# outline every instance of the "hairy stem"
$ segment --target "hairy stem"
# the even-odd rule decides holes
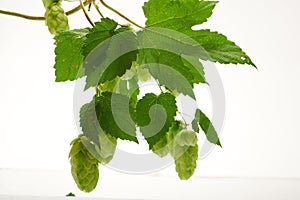
[[[104,5],[102,6],[104,6],[117,14],[129,22],[137,27],[142,28],[140,29],[144,29],[144,27],[138,24],[131,20],[127,17],[115,9],[108,5],[102,0],[99,1]]]
[[[2,10],[0,10],[0,14],[2,14],[12,16],[18,17],[30,20],[45,20],[45,17],[41,16],[33,16],[19,13],[15,12],[8,11]],[[78,6],[66,12],[66,15],[70,15],[75,13],[81,9],[81,6]],[[88,3],[88,1],[86,1],[82,4],[87,5]]]
[[[80,2],[81,9],[82,9],[86,18],[89,22],[91,25],[92,26],[94,27],[95,26],[93,22],[90,18],[86,10],[82,1],[83,0],[79,0]]]

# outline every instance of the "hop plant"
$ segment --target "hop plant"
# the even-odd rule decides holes
[[[69,30],[68,19],[66,14],[62,7],[60,2],[56,2],[51,4],[46,8],[45,17],[45,22],[51,34],[56,34],[56,36],[59,31],[68,30]]]
[[[71,171],[73,178],[75,181],[79,189],[86,192],[91,192],[96,186],[98,181],[99,175],[98,163],[97,159],[90,154],[87,150],[83,144],[81,140],[81,139],[80,135],[78,138],[74,139],[71,143],[72,146],[69,155],[71,166]]]
[[[81,77],[85,77],[85,90],[94,87],[95,91],[93,99],[90,103],[83,105],[80,111],[80,124],[83,134],[74,140],[69,154],[73,177],[79,188],[86,192],[92,191],[96,186],[99,177],[98,164],[107,164],[114,156],[118,139],[139,143],[137,133],[138,129],[149,145],[149,149],[161,157],[170,154],[174,159],[178,176],[184,180],[190,178],[196,169],[198,154],[197,133],[203,132],[208,141],[221,147],[221,143],[216,130],[210,120],[200,109],[196,110],[191,124],[177,120],[183,113],[179,112],[177,106],[177,96],[182,94],[195,99],[194,88],[195,84],[207,83],[203,61],[217,62],[221,64],[247,64],[257,68],[248,55],[237,45],[218,32],[207,29],[194,30],[193,26],[203,24],[211,16],[218,1],[200,0],[148,0],[142,7],[146,19],[145,26],[141,26],[101,0],[101,4],[130,22],[128,25],[122,25],[118,22],[102,15],[100,8],[94,3],[95,8],[101,16],[101,20],[94,23],[84,6],[90,6],[95,2],[90,0],[80,1],[78,6],[67,12],[70,14],[82,9],[88,22],[93,26],[69,31],[68,18],[61,5],[62,0],[42,0],[46,11],[44,17],[38,17],[4,11],[0,12],[6,14],[33,20],[44,19],[51,33],[56,35],[55,40],[55,73],[57,82],[68,81],[73,81]],[[145,82],[151,80],[155,80],[161,92],[160,94],[148,93],[139,98],[142,93],[140,82]],[[132,29],[133,25],[140,29]],[[186,130],[191,126],[193,130]]]

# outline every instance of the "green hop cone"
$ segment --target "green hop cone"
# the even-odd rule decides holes
[[[186,180],[190,178],[193,174],[197,166],[198,153],[197,136],[195,132],[194,131],[186,130],[187,129],[180,130],[180,127],[177,132],[175,131],[172,132],[172,136],[169,136],[170,140],[172,137],[172,140],[169,146],[170,153],[174,159],[175,161],[176,170],[178,175],[181,180]]]
[[[71,144],[72,146],[69,155],[71,165],[71,169],[72,175],[79,189],[85,192],[91,192],[96,187],[99,177],[98,161],[89,153],[83,144],[81,140],[81,137],[77,137],[79,138],[74,139]]]
[[[55,34],[57,35],[59,31],[69,30],[68,20],[67,16],[64,11],[59,2],[55,3],[53,3],[48,6],[45,13],[45,21],[51,34]]]
[[[189,146],[185,152],[177,159],[175,160],[176,170],[180,179],[182,180],[186,180],[190,178],[193,174],[197,166],[198,152],[198,146],[197,144],[194,146]]]

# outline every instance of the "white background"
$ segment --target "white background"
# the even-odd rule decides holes
[[[224,84],[226,99],[226,116],[222,138],[223,149],[216,148],[209,157],[199,162],[196,174],[204,176],[275,177],[300,177],[300,133],[299,129],[300,97],[299,91],[300,81],[299,77],[300,71],[299,51],[300,41],[299,13],[300,4],[298,0],[279,1],[275,0],[222,0],[217,6],[212,17],[201,27],[208,27],[224,34],[243,48],[257,65],[258,71],[249,66],[217,65]],[[70,142],[77,134],[73,118],[73,96],[74,83],[69,82],[61,83],[54,83],[54,49],[53,40],[43,22],[25,20],[13,17],[1,15],[0,20],[1,27],[0,48],[1,73],[0,84],[0,168],[69,169],[69,162],[67,158]],[[1,0],[0,9],[15,11],[35,15],[43,15],[43,6],[41,0],[21,1]],[[143,25],[144,19],[141,8],[142,0],[109,0],[108,3],[139,23]],[[70,17],[71,28],[84,27],[88,25],[81,11]],[[123,21],[106,9],[102,9],[105,15],[109,15],[118,20]],[[73,3],[66,3],[67,7],[72,7],[78,5]],[[97,20],[97,15],[92,15],[93,19]],[[166,171],[174,171],[173,166]]]

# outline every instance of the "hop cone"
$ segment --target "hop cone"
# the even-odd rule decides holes
[[[194,146],[189,146],[185,152],[178,158],[175,160],[176,170],[178,175],[181,180],[186,180],[190,178],[193,174],[197,166],[198,152],[198,146],[197,144]]]
[[[62,9],[59,2],[57,3],[53,3],[48,6],[46,10],[45,17],[45,21],[51,34],[56,34],[60,31],[65,30],[69,30],[68,19],[63,9],[63,7]]]
[[[69,156],[71,165],[71,169],[72,175],[79,189],[86,192],[91,192],[96,186],[98,181],[99,175],[98,162],[86,149],[82,142],[80,137],[79,137],[72,141],[71,145],[72,145]]]
[[[198,153],[197,136],[195,132],[194,131],[184,130],[179,131],[174,137],[172,142],[170,146],[170,153],[174,159],[175,160],[176,170],[180,179],[182,180],[186,180],[190,178],[193,174],[197,166]]]

